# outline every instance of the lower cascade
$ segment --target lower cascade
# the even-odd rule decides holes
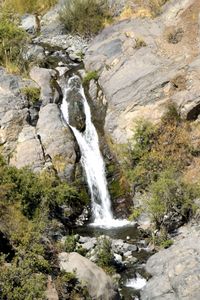
[[[93,223],[90,225],[108,227],[113,227],[122,226],[128,224],[128,220],[120,220],[114,219],[111,208],[110,196],[108,191],[106,178],[105,173],[105,168],[104,163],[99,147],[98,135],[96,130],[92,122],[91,117],[91,113],[89,105],[88,105],[80,79],[78,76],[74,76],[69,79],[62,104],[61,109],[65,122],[70,126],[79,145],[81,153],[81,162],[82,166],[85,171],[87,181],[91,196]],[[73,100],[80,97],[83,104],[83,108],[85,115],[85,128],[84,132],[81,132],[75,127],[69,124],[69,104],[71,100],[73,94]]]

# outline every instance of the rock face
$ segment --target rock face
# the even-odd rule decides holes
[[[26,166],[26,165],[32,168],[32,170],[36,171],[40,171],[43,167],[45,163],[45,157],[44,159],[42,148],[39,140],[36,133],[35,128],[27,124],[23,128],[18,137],[17,144],[16,148],[13,155],[10,160],[10,164],[14,165],[19,168],[22,167]]]
[[[189,230],[185,238],[178,240],[174,245],[167,249],[159,252],[151,257],[147,262],[146,269],[153,277],[147,284],[141,294],[141,300],[175,300],[179,299],[190,300],[198,300],[200,293],[200,287],[199,283],[200,279],[200,263],[199,259],[200,251],[200,229],[198,227]]]
[[[122,143],[126,141],[132,134],[132,129],[137,120],[143,118],[157,122],[165,111],[166,103],[170,100],[174,101],[178,106],[183,116],[190,119],[195,119],[199,114],[199,105],[200,101],[199,94],[199,87],[198,80],[200,67],[199,46],[198,40],[199,28],[199,15],[200,3],[193,0],[182,0],[178,1],[173,0],[165,8],[165,13],[158,18],[154,19],[140,19],[126,20],[109,27],[102,31],[93,41],[86,54],[85,61],[85,66],[88,71],[94,70],[99,72],[99,83],[105,95],[108,102],[108,107],[105,125],[105,129],[117,142]]]
[[[32,80],[33,80],[38,84],[41,89],[41,93],[40,97],[42,101],[42,104],[43,106],[47,104],[48,103],[52,103],[54,100],[54,91],[52,87],[52,81],[55,77],[56,75],[56,71],[54,70],[44,68],[34,67],[33,67],[30,72],[30,76]]]
[[[73,78],[72,78],[69,84],[69,88],[67,95],[67,100],[69,104],[69,124],[74,127],[81,131],[81,132],[85,130],[85,123],[86,117],[84,111],[84,106],[83,102],[84,100],[81,94],[80,93],[81,82],[79,78],[80,77],[75,77]]]
[[[44,102],[42,107],[38,106],[37,110],[28,102],[22,91],[24,87],[39,87],[34,81],[28,80],[23,80],[17,76],[7,74],[3,68],[0,69],[0,143],[2,146],[2,152],[11,164],[17,167],[22,167],[29,166],[32,170],[37,172],[48,167],[52,167],[62,179],[72,180],[76,158],[74,142],[74,138],[69,129],[62,121],[61,114],[57,104],[48,102],[53,100],[52,90],[49,85],[52,75],[55,71],[35,67],[32,71],[32,76],[37,83],[41,86],[41,97]]]
[[[63,178],[68,178],[69,180],[72,175],[74,169],[74,165],[76,160],[76,154],[74,148],[75,148],[74,144],[74,140],[70,131],[68,127],[65,127],[63,122],[61,120],[61,114],[59,109],[56,104],[52,103],[42,107],[39,114],[39,118],[36,129],[42,144],[46,160],[50,159],[59,176]]]
[[[103,270],[86,258],[74,252],[72,253],[66,253],[64,252],[59,254],[59,262],[61,270],[68,272],[74,272],[75,270],[76,275],[80,282],[82,282],[87,288],[90,295],[92,299],[99,300],[116,300],[120,299],[117,291],[113,284],[111,279]]]

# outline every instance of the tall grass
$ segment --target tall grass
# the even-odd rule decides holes
[[[19,14],[30,13],[43,13],[47,11],[50,7],[54,6],[57,2],[57,0],[15,0],[6,0],[3,2],[3,6],[6,7]]]

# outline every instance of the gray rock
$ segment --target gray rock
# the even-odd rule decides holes
[[[16,166],[17,168],[21,168],[27,166],[31,168],[32,170],[37,172],[42,170],[43,167],[45,162],[41,145],[39,140],[37,136],[35,128],[29,125],[25,125],[20,133],[18,137],[17,144],[15,151],[13,155],[10,160],[10,164]]]
[[[122,259],[123,260],[121,255],[116,253],[114,253],[114,257],[116,261],[122,263]]]
[[[36,30],[36,23],[35,16],[30,14],[25,14],[27,15],[22,16],[21,23],[21,27],[26,31],[31,34],[34,34]]]
[[[58,254],[60,269],[69,272],[75,272],[78,279],[85,284],[92,299],[99,300],[115,300],[120,299],[118,292],[111,279],[108,275],[106,275],[104,271],[92,262],[86,258],[82,256],[77,253],[63,253]]]
[[[80,81],[79,77],[75,77],[70,81],[69,86],[70,89],[67,90],[67,94],[66,98],[69,104],[69,124],[74,127],[81,131],[81,132],[85,130],[85,124],[86,118],[84,110],[83,98],[80,92],[81,81]]]
[[[159,252],[151,257],[147,262],[146,268],[147,272],[153,275],[152,279],[150,279],[143,291],[141,293],[141,300],[155,300],[172,299],[199,300],[200,288],[199,282],[200,278],[200,263],[199,259],[200,251],[200,232],[198,227],[197,231],[190,230],[190,234],[177,240],[174,245],[167,249]]]
[[[0,143],[3,144],[3,153],[6,157],[10,157],[14,151],[17,143],[18,136],[26,122],[27,114],[28,110],[26,108],[20,111],[16,110],[12,110],[12,109],[6,112],[5,112],[4,116],[0,121]]]
[[[114,252],[123,254],[124,253],[128,252],[131,253],[137,251],[137,246],[132,244],[127,243],[122,240],[118,239],[119,240],[112,240],[112,248]]]
[[[23,54],[24,59],[28,61],[40,61],[44,60],[45,56],[44,48],[42,46],[36,45],[31,45],[33,44],[29,45],[25,52]]]
[[[30,71],[30,75],[31,79],[35,81],[39,86],[41,89],[41,93],[40,97],[42,101],[43,106],[54,101],[54,91],[51,85],[52,83],[52,79],[55,78],[56,74],[56,71],[54,70],[42,68],[40,68],[36,66],[34,66]]]
[[[24,125],[26,125],[29,118],[28,102],[21,91],[25,87],[38,87],[37,84],[30,80],[24,80],[18,76],[9,74],[2,68],[0,68],[0,130],[0,143],[3,144],[2,152],[7,158],[11,156],[14,151],[17,144],[18,136],[22,130]]]
[[[85,66],[88,71],[94,70],[99,72],[99,82],[108,103],[108,107],[105,122],[105,133],[111,136],[117,143],[125,143],[132,135],[138,119],[145,118],[155,123],[159,121],[165,110],[166,104],[170,99],[176,103],[182,115],[190,119],[196,119],[200,112],[200,104],[199,100],[200,88],[198,83],[199,73],[199,50],[198,36],[199,18],[195,19],[194,29],[195,33],[190,35],[185,32],[193,31],[189,22],[184,18],[192,12],[195,15],[199,8],[197,3],[192,0],[183,0],[179,1],[173,0],[166,6],[164,15],[154,19],[146,19],[138,18],[130,20],[124,20],[105,29],[92,41],[84,59]],[[169,43],[169,34],[174,34],[179,27],[183,32],[183,38],[176,44]],[[145,42],[147,46],[141,47],[137,47],[137,39]]]
[[[39,135],[43,149],[46,158],[50,157],[52,163],[58,174],[61,178],[70,179],[73,177],[75,161],[76,161],[76,154],[74,148],[74,138],[71,133],[68,127],[64,126],[64,125],[61,119],[61,113],[57,105],[53,103],[54,104],[48,104],[40,109],[39,118],[37,125],[37,134]]]

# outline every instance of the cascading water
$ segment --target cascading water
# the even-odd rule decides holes
[[[111,203],[109,193],[107,187],[107,183],[105,173],[105,168],[103,159],[101,154],[99,148],[98,136],[95,128],[91,120],[91,112],[78,76],[74,76],[69,79],[67,89],[66,87],[64,98],[61,106],[61,110],[65,121],[71,128],[75,136],[80,148],[81,154],[81,163],[85,171],[88,184],[91,195],[92,208],[92,212],[94,220],[95,221],[91,224],[96,226],[113,227],[122,226],[128,223],[126,220],[117,220],[113,218],[111,207]],[[81,96],[81,100],[83,104],[84,111],[86,119],[85,120],[85,129],[83,133],[78,130],[73,126],[69,125],[69,111],[70,95],[73,93],[77,93]]]

